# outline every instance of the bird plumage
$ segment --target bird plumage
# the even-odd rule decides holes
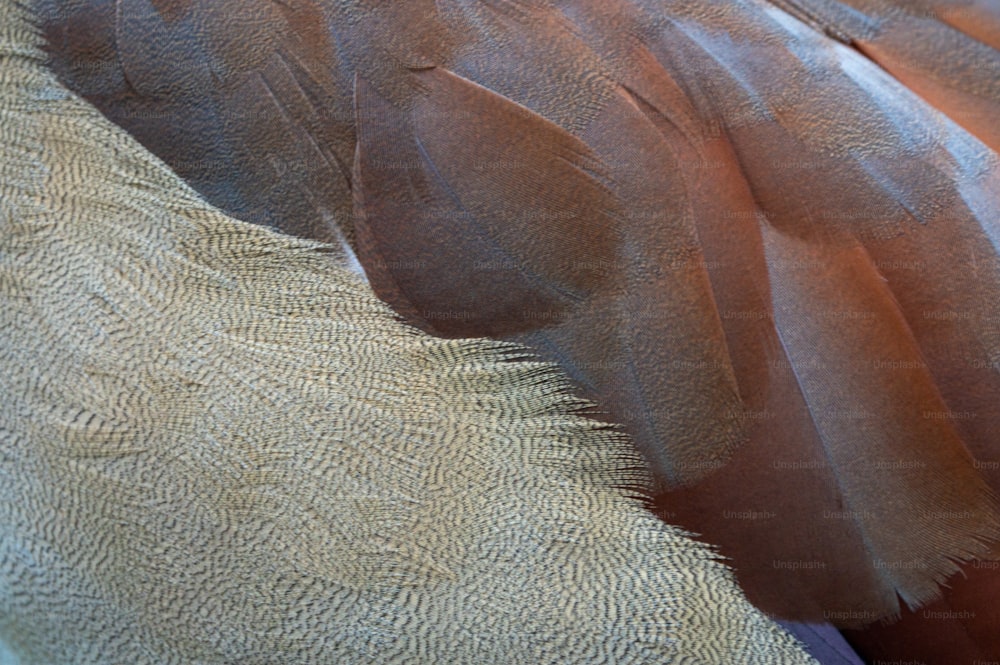
[[[987,555],[997,533],[1000,331],[1000,171],[996,143],[996,3],[790,0],[695,3],[660,0],[353,3],[250,3],[45,0],[39,4],[57,73],[174,168],[210,200],[237,217],[308,237],[352,244],[376,292],[414,325],[443,336],[492,335],[528,344],[564,369],[609,420],[624,423],[667,491],[658,499],[663,513],[723,547],[751,598],[771,612],[798,619],[864,623],[931,601],[962,560]],[[964,607],[985,628],[971,630],[983,653],[1000,650],[989,634],[995,616],[979,605]]]
[[[584,407],[555,366],[528,358],[526,348],[497,341],[435,339],[404,324],[349,267],[340,247],[283,235],[230,218],[206,203],[161,162],[55,81],[25,6],[0,2],[0,402],[0,639],[25,663],[651,663],[812,663],[790,637],[745,600],[729,571],[708,548],[656,519],[638,499],[649,477],[622,433],[577,414]]]

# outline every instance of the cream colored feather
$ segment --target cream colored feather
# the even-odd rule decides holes
[[[522,348],[497,342],[434,339],[400,323],[333,247],[287,237],[231,219],[211,207],[133,140],[59,85],[47,70],[26,10],[8,0],[0,1],[0,639],[25,663],[811,663],[792,639],[745,601],[728,570],[708,548],[648,515],[632,491],[647,481],[623,436],[574,413],[582,407],[553,366],[524,359]]]

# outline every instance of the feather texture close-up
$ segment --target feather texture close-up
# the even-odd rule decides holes
[[[405,0],[0,0],[0,42],[0,634],[13,662],[798,663],[809,659],[778,621],[824,665],[882,662],[971,665],[1000,661],[1000,50],[1000,3],[995,0]]]
[[[438,340],[399,322],[335,246],[297,239],[232,219],[209,205],[141,146],[56,82],[44,65],[37,33],[22,10],[4,1],[0,75],[3,330],[0,437],[0,634],[11,652],[30,663],[482,663],[812,662],[789,635],[748,603],[717,554],[646,511],[638,497],[648,475],[623,434],[575,413],[584,407],[554,365],[527,359],[524,347],[485,340]]]

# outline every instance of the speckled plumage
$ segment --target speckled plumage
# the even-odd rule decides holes
[[[582,407],[553,366],[525,359],[521,348],[497,342],[434,339],[400,323],[335,249],[233,220],[207,204],[137,143],[59,85],[47,70],[25,10],[11,0],[0,2],[0,558],[0,638],[27,663],[810,663],[793,640],[745,601],[728,570],[708,549],[649,515],[634,494],[646,479],[624,436],[573,413]]]

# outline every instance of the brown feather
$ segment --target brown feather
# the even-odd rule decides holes
[[[908,87],[994,149],[1000,151],[1000,131],[995,120],[1000,116],[1000,32],[1000,8],[994,3],[945,2],[934,0],[781,0],[774,4],[793,7],[813,20],[818,26],[850,43]]]
[[[398,307],[414,306],[428,329],[450,336],[501,335],[544,326],[589,297],[609,273],[617,243],[614,217],[621,215],[619,201],[602,182],[604,169],[584,142],[525,108],[444,69],[434,68],[410,74],[425,94],[414,100],[407,114],[382,99],[363,78],[357,83],[358,148],[354,183],[364,204],[357,206],[356,224],[362,263],[373,267],[369,273],[377,292],[383,279],[391,281],[402,294]],[[383,297],[397,306],[387,292]]]
[[[974,562],[963,567],[962,573],[951,579],[946,597],[917,610],[904,610],[900,621],[876,625],[864,631],[855,630],[845,631],[846,638],[871,662],[894,660],[903,662],[914,661],[928,665],[985,664],[995,661],[1000,651],[1000,610],[996,602],[1000,589],[1000,562],[992,560]]]

